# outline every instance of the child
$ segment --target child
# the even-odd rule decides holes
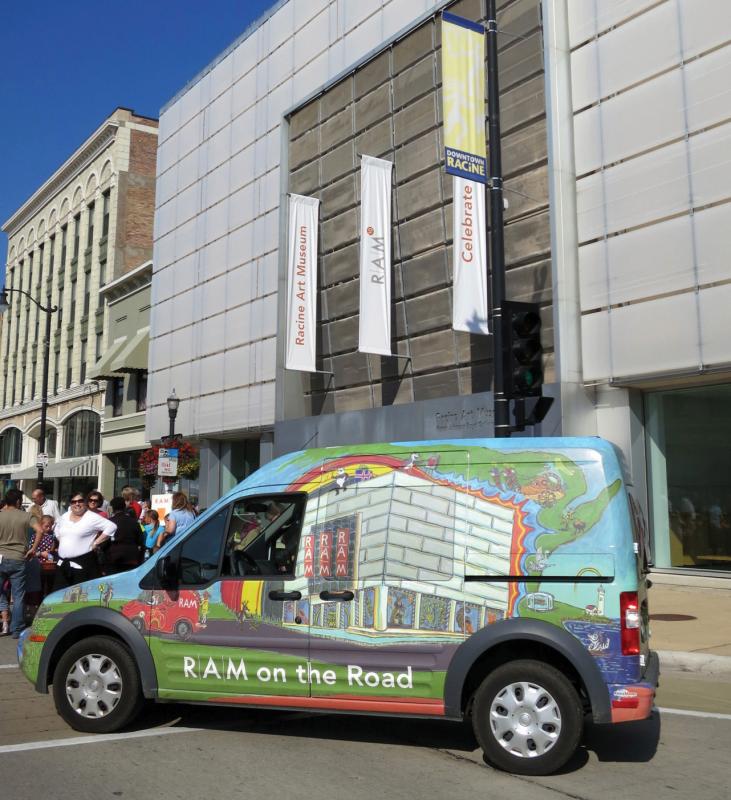
[[[47,596],[51,591],[55,578],[57,550],[58,544],[53,534],[54,518],[49,515],[43,515],[41,519],[41,524],[42,536],[38,548],[37,555],[41,568],[41,579],[42,593],[43,597]]]
[[[144,558],[147,559],[158,549],[157,544],[157,539],[160,533],[160,529],[159,516],[157,511],[153,509],[147,509],[144,514],[143,519],[143,526],[145,533],[145,551]]]

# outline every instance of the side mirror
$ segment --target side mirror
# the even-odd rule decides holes
[[[156,576],[160,585],[164,588],[173,588],[177,586],[178,580],[178,567],[177,560],[168,554],[158,560],[155,566]]]

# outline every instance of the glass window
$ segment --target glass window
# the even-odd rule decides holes
[[[86,374],[87,343],[87,340],[82,340],[81,345],[81,356],[80,373],[79,382],[83,384],[85,382]]]
[[[114,378],[111,382],[113,416],[121,416],[123,412],[124,394],[124,378]]]
[[[43,265],[44,251],[44,245],[40,244],[38,250],[38,271],[37,284],[40,285],[42,281],[43,275],[43,271],[44,263]]]
[[[20,430],[16,428],[8,428],[0,436],[0,463],[5,464],[16,464],[21,462],[22,454],[22,434]]]
[[[228,506],[219,511],[206,522],[191,533],[184,541],[180,550],[180,584],[186,586],[195,586],[208,583],[219,575],[219,568],[229,508]]]
[[[61,229],[61,268],[62,270],[66,267],[67,251],[67,227],[65,224]]]
[[[91,411],[85,410],[75,414],[67,420],[64,426],[64,435],[63,458],[89,456],[99,454],[100,438],[100,420],[99,415]]]
[[[58,305],[57,320],[57,330],[61,330],[63,319],[63,300],[64,292],[62,284],[59,288],[58,300],[57,307]]]
[[[99,361],[101,357],[101,351],[102,347],[103,335],[101,332],[96,333],[95,346],[95,361]]]
[[[88,217],[87,240],[86,248],[91,248],[93,244],[94,226],[94,214],[95,204],[91,203],[88,207]]]
[[[731,570],[731,417],[731,384],[650,393],[646,395],[646,439],[649,470],[650,509],[653,534],[653,561],[657,568],[679,568],[703,570]]]
[[[47,428],[46,435],[46,452],[51,460],[55,458],[56,454],[57,434],[56,428]]]
[[[146,411],[147,382],[148,377],[146,372],[137,372],[136,391],[136,408],[137,412]]]
[[[110,201],[110,189],[103,193],[103,206],[102,229],[102,237],[107,237],[109,229]]]
[[[67,358],[66,381],[66,388],[70,388],[72,382],[73,372],[73,345],[70,345],[67,349]]]
[[[80,235],[81,215],[77,214],[74,218],[74,234],[73,255],[73,259],[77,259],[78,257],[80,245]]]
[[[265,497],[247,498],[234,502],[226,544],[223,574],[255,577],[278,576],[284,577],[293,575],[305,506],[305,496],[288,494]]]

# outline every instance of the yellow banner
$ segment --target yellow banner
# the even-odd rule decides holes
[[[469,180],[485,183],[487,175],[485,116],[485,37],[483,25],[443,12],[442,17],[442,65],[444,137],[446,171]]]

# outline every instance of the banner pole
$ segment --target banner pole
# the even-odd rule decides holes
[[[500,138],[498,62],[496,7],[495,0],[487,0],[487,29],[486,33],[489,146],[490,232],[490,247],[492,275],[492,303],[491,324],[493,340],[494,408],[494,437],[499,438],[509,437],[511,432],[509,420],[509,399],[505,396],[504,369],[505,360],[503,334],[501,323],[502,305],[505,295],[505,270],[503,224],[503,195]]]

